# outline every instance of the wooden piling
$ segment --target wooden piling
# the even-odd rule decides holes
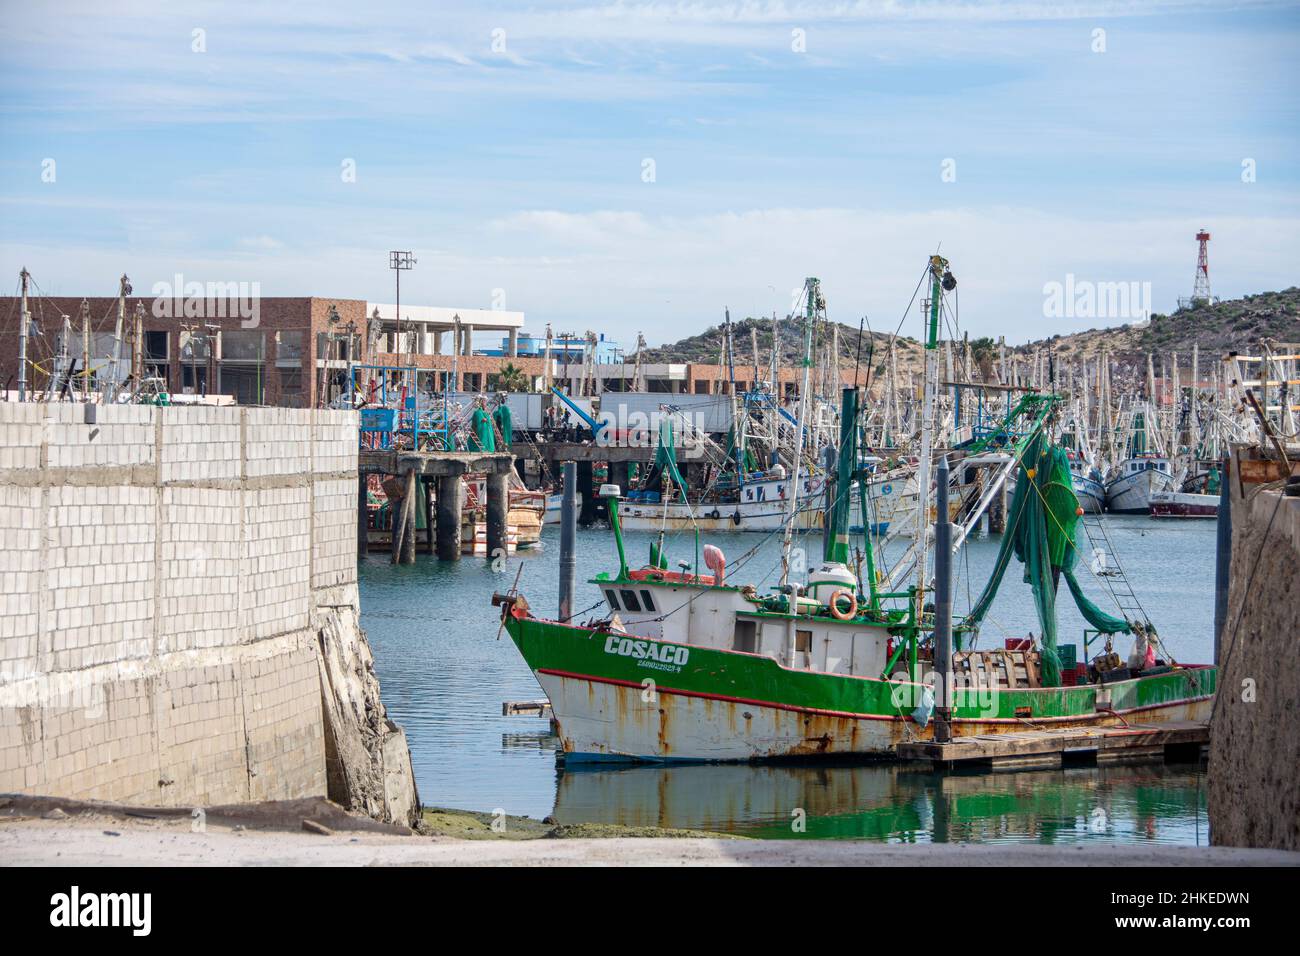
[[[402,543],[401,559],[403,564],[415,564],[416,542],[418,519],[418,477],[413,469],[407,473],[406,492],[403,503],[403,511],[405,515]]]
[[[401,563],[402,557],[402,545],[405,532],[405,523],[407,516],[407,504],[410,498],[404,497],[400,503],[395,508],[391,500],[389,505],[390,519],[390,563],[395,564]]]
[[[438,559],[452,561],[459,560],[461,556],[461,492],[459,475],[443,475],[438,478],[436,533],[436,551]]]

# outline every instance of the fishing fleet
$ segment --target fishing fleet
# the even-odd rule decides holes
[[[1218,675],[1213,665],[1176,660],[1128,585],[1099,511],[1114,498],[1125,510],[1164,488],[1152,475],[1178,476],[1167,456],[1147,457],[1159,424],[1153,408],[1124,406],[1119,417],[1071,400],[1056,369],[1046,369],[1038,382],[983,385],[940,377],[943,328],[957,281],[944,257],[934,255],[923,270],[924,371],[919,404],[908,418],[893,411],[897,394],[867,408],[862,385],[832,376],[840,400],[832,416],[816,404],[814,338],[827,319],[819,281],[804,282],[804,375],[793,410],[765,398],[736,402],[736,422],[709,492],[688,494],[670,454],[659,454],[640,489],[602,488],[619,563],[588,582],[602,598],[591,616],[540,617],[518,589],[493,596],[503,625],[549,699],[565,761],[719,761],[891,754],[902,742],[1021,732],[1027,728],[1081,728],[1207,719]],[[986,514],[1003,526],[1000,550],[993,572],[964,616],[952,615],[952,567],[971,531]],[[981,626],[1011,566],[1033,591],[1036,614],[1012,629],[1032,636],[981,647]],[[707,538],[713,530],[745,530],[748,522],[783,541],[779,568],[752,568],[756,547],[733,562]],[[1061,582],[1089,626],[1079,646],[1058,640],[1055,607]],[[659,532],[643,565],[630,562],[622,531],[634,521],[637,529]],[[822,560],[800,568],[795,535],[813,529],[822,531]],[[1169,425],[1183,438],[1196,432],[1195,459],[1209,458],[1207,443],[1223,432],[1194,429],[1180,412]],[[1081,549],[1107,558],[1087,589]],[[1106,611],[1088,595],[1100,589],[1116,607]],[[688,551],[673,569],[670,540]],[[746,491],[765,487],[762,513]],[[660,429],[659,449],[668,452],[673,430]],[[657,500],[636,492],[657,487]],[[761,589],[774,570],[777,584]]]

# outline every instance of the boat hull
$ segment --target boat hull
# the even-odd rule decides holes
[[[1220,496],[1177,492],[1153,493],[1150,503],[1150,513],[1152,517],[1195,518],[1217,518]]]
[[[620,503],[619,518],[624,530],[656,532],[660,530],[679,531],[698,529],[703,532],[747,531],[766,532],[781,530],[787,521],[789,505],[785,496],[790,482],[786,479],[764,479],[747,483],[741,488],[738,501],[722,503],[648,502],[628,499]],[[821,531],[824,521],[824,480],[820,477],[803,478],[803,492],[800,496],[793,526],[795,531]]]
[[[1127,474],[1111,482],[1106,488],[1106,505],[1109,512],[1119,514],[1149,514],[1151,497],[1155,493],[1172,491],[1174,482],[1170,475],[1154,468],[1147,468],[1132,474]]]
[[[1098,481],[1085,475],[1074,473],[1072,477],[1074,490],[1080,506],[1086,514],[1099,514],[1104,511],[1106,498],[1104,486]]]
[[[889,755],[900,742],[932,738],[933,723],[920,724],[910,715],[926,691],[911,683],[789,669],[767,657],[573,627],[511,615],[505,625],[551,702],[563,754],[573,761],[749,761],[781,758]],[[1217,673],[1213,667],[1195,667],[1155,676],[1081,687],[1007,689],[959,688],[953,731],[959,735],[1017,732],[1029,725],[1048,727],[1111,726],[1139,716],[1143,723],[1207,719]]]

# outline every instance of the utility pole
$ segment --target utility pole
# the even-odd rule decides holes
[[[30,275],[24,266],[20,271],[21,293],[21,305],[19,339],[19,374],[18,381],[19,401],[24,403],[27,399],[27,388],[28,382],[27,375],[28,359],[27,355],[30,324],[30,315],[28,303],[28,296]]]
[[[546,393],[549,393],[552,386],[552,348],[553,336],[551,324],[547,323],[546,328],[546,332],[544,358],[544,389]]]
[[[396,291],[396,325],[397,341],[396,345],[397,365],[400,371],[401,364],[402,342],[400,303],[400,277],[401,271],[409,271],[417,261],[410,251],[390,251],[390,269],[395,271]]]
[[[460,381],[458,371],[458,360],[461,349],[460,342],[462,334],[462,324],[458,312],[453,317],[453,343],[451,369],[451,385],[448,391],[453,392],[460,390]]]

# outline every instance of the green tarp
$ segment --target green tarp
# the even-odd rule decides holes
[[[655,464],[670,476],[683,500],[686,500],[686,485],[678,469],[675,451],[675,437],[672,419],[666,416],[661,419],[659,424],[658,443],[656,451]]]

